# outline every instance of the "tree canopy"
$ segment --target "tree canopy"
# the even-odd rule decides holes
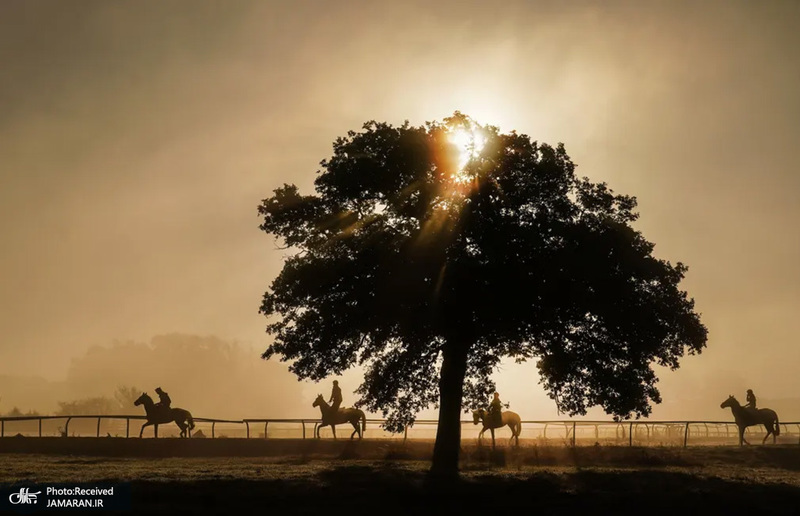
[[[439,404],[440,424],[438,439],[455,439],[462,405],[484,405],[494,387],[490,376],[503,357],[537,361],[543,386],[561,411],[575,416],[596,405],[618,418],[645,416],[660,399],[653,363],[677,369],[681,356],[703,350],[707,333],[687,293],[679,288],[688,267],[653,257],[653,245],[631,226],[638,218],[636,198],[614,193],[606,184],[579,177],[562,144],[552,147],[515,132],[502,133],[494,126],[482,126],[459,112],[441,122],[398,126],[372,121],[334,141],[332,157],[321,162],[313,195],[302,195],[295,185],[284,185],[258,207],[262,230],[281,239],[293,252],[263,298],[260,312],[273,319],[266,328],[275,338],[262,357],[280,356],[298,377],[319,380],[360,363],[367,372],[358,392],[360,405],[389,417],[388,429],[395,431],[410,423],[421,409]]]

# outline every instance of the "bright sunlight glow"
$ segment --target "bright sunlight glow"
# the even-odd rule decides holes
[[[458,171],[453,179],[458,182],[466,182],[470,180],[469,175],[465,172],[465,168],[469,161],[479,155],[486,142],[485,136],[478,131],[473,131],[463,128],[459,128],[450,133],[449,138],[451,142],[455,145],[458,151]]]

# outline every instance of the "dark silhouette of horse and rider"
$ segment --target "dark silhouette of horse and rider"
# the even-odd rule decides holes
[[[776,443],[777,436],[780,436],[780,425],[778,416],[775,411],[767,408],[758,409],[756,397],[751,389],[748,389],[746,398],[747,404],[743,407],[732,394],[720,404],[721,408],[730,408],[739,431],[739,445],[750,444],[744,437],[745,429],[750,426],[760,425],[764,425],[767,432],[762,442],[763,445],[769,436],[773,435],[773,443]]]
[[[519,446],[519,437],[522,428],[521,419],[517,413],[510,411],[503,411],[504,406],[499,397],[499,393],[495,392],[492,400],[487,409],[482,408],[472,411],[473,415],[473,421],[475,425],[482,423],[483,427],[478,436],[479,445],[483,435],[489,429],[492,437],[492,446],[495,447],[495,429],[501,428],[507,426],[511,429],[512,435],[509,442],[516,440],[516,445]],[[508,404],[504,405],[507,409]]]
[[[341,408],[341,404],[343,400],[341,389],[338,384],[338,381],[334,380],[332,392],[329,402],[325,401],[323,395],[319,394],[311,406],[320,408],[322,423],[316,428],[315,435],[316,439],[320,437],[320,428],[327,426],[331,426],[334,439],[336,439],[336,424],[342,424],[349,423],[353,426],[354,430],[350,437],[352,440],[357,433],[360,439],[362,438],[366,428],[366,418],[364,412],[356,408]]]
[[[320,429],[327,426],[331,427],[335,440],[336,438],[336,425],[348,423],[352,425],[354,430],[349,438],[353,439],[358,433],[359,439],[363,438],[363,434],[366,428],[366,418],[364,412],[356,408],[340,408],[343,400],[341,389],[338,385],[338,381],[334,380],[330,398],[327,403],[322,394],[318,395],[311,406],[320,408],[322,422],[317,427],[315,431],[315,437],[320,438]],[[482,408],[473,411],[474,424],[484,423],[478,437],[479,443],[485,431],[490,430],[492,437],[492,445],[495,446],[495,429],[507,426],[512,430],[511,441],[516,441],[516,445],[519,446],[519,438],[522,427],[520,416],[516,412],[502,410],[504,406],[499,397],[499,393],[494,393],[494,398],[486,409]]]
[[[181,438],[188,437],[190,432],[195,426],[191,413],[183,408],[171,408],[171,400],[168,394],[159,387],[155,389],[159,397],[159,402],[155,403],[149,395],[143,392],[141,396],[134,402],[134,406],[144,405],[147,421],[141,428],[139,437],[141,438],[144,428],[148,426],[154,426],[154,437],[158,438],[158,425],[163,424],[176,423],[181,430],[180,435]]]

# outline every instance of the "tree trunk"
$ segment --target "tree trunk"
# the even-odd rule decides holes
[[[460,424],[463,392],[463,385],[466,372],[467,354],[467,347],[448,344],[443,350],[443,358],[440,382],[439,380],[440,403],[437,433],[433,455],[431,473],[436,476],[451,477],[458,475],[458,468],[460,448],[461,428]]]

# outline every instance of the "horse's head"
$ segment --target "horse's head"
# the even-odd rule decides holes
[[[322,394],[319,394],[315,400],[312,405],[312,407],[316,407],[322,405],[320,404],[324,403],[324,398]]]
[[[138,406],[144,403],[149,400],[152,401],[150,397],[145,393],[143,392],[141,396],[137,399],[134,402],[134,406]]]
[[[724,408],[738,406],[740,405],[736,399],[733,395],[729,395],[729,396],[726,400],[721,403],[720,407],[724,409]]]
[[[482,409],[474,410],[472,411],[473,415],[473,421],[475,425],[479,424],[479,422],[483,419],[485,414],[485,410],[481,408]]]

